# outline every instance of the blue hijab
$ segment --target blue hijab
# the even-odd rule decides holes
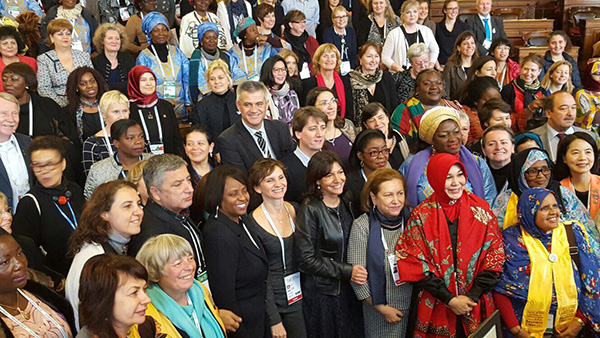
[[[151,32],[157,25],[162,24],[169,30],[169,25],[167,19],[163,14],[159,12],[154,11],[145,15],[141,23],[141,28],[143,32],[147,37],[147,42],[152,45],[152,41],[150,35]]]
[[[519,218],[519,226],[509,227],[503,231],[504,248],[506,257],[501,281],[496,285],[494,290],[509,297],[512,302],[517,319],[521,322],[525,305],[527,301],[530,277],[530,256],[523,242],[521,228],[548,248],[552,239],[552,233],[544,234],[535,224],[535,219],[543,201],[550,194],[554,194],[553,191],[541,188],[531,188],[524,191],[520,196],[517,207]],[[589,236],[580,222],[574,220],[572,227],[576,244],[579,250],[580,272],[573,263],[574,275],[578,293],[578,302],[579,308],[585,316],[598,336],[600,332],[600,264],[592,248],[597,244],[591,245],[595,239]],[[554,299],[550,312],[555,313],[557,304]]]
[[[192,309],[195,311],[203,333],[205,337],[224,338],[223,332],[219,324],[206,304],[204,292],[198,281],[194,280],[194,284],[187,292],[188,297],[192,300],[192,308],[186,309],[175,302],[176,301],[163,291],[158,284],[153,284],[147,289],[147,293],[150,297],[154,306],[163,314],[179,329],[185,331],[188,336],[193,337],[202,337],[191,316]]]

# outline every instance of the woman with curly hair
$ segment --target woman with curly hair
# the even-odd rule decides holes
[[[9,26],[0,26],[0,74],[7,65],[16,62],[22,62],[27,64],[33,68],[37,73],[37,63],[34,58],[22,55],[27,47],[16,28]],[[0,92],[4,92],[3,84],[0,78]]]
[[[77,327],[79,324],[78,311],[79,303],[78,291],[81,273],[84,265],[92,257],[106,253],[118,255],[126,253],[126,246],[132,236],[139,233],[143,212],[141,201],[134,184],[124,180],[116,180],[98,186],[82,212],[79,225],[77,229],[70,238],[69,245],[70,253],[75,255],[67,276],[65,290],[67,298],[73,307]]]
[[[128,73],[135,65],[135,61],[131,55],[125,51],[128,44],[128,39],[120,25],[112,23],[107,23],[101,25],[97,30],[92,42],[99,54],[92,59],[93,67],[100,72],[108,84],[110,90],[118,90],[126,95],[127,92]]]
[[[15,19],[19,25],[18,29],[25,44],[28,48],[27,51],[27,55],[33,58],[37,58],[40,52],[39,41],[41,41],[41,36],[39,31],[38,24],[40,17],[35,13],[31,11],[26,12],[21,14]]]
[[[68,76],[66,93],[68,101],[67,112],[76,125],[80,142],[83,143],[86,139],[95,134],[102,129],[99,113],[98,103],[103,94],[108,90],[108,86],[98,71],[90,67],[81,67],[76,69]]]

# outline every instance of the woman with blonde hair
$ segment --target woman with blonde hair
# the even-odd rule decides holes
[[[91,59],[95,69],[101,74],[108,84],[111,90],[115,89],[125,94],[127,90],[128,73],[135,65],[135,61],[130,53],[125,52],[128,46],[129,41],[123,29],[118,25],[114,23],[106,23],[99,26],[92,40],[95,47],[99,54]]]
[[[343,76],[356,67],[356,55],[358,49],[356,39],[356,32],[353,27],[348,27],[349,18],[350,14],[346,8],[340,5],[334,8],[331,14],[332,26],[327,28],[323,31],[322,43],[331,43],[335,45],[341,53],[342,61],[341,72]]]
[[[430,67],[433,67],[437,61],[439,53],[439,47],[437,42],[431,29],[425,26],[417,24],[419,8],[419,3],[415,0],[408,0],[402,4],[401,13],[402,24],[391,31],[385,41],[382,51],[382,61],[392,72],[396,72],[408,69],[409,60],[406,55],[410,46],[421,42],[425,43],[429,50],[429,59]]]
[[[360,19],[358,25],[354,26],[357,33],[357,45],[362,46],[367,41],[372,41],[382,47],[389,33],[390,32],[401,24],[401,20],[394,12],[389,0],[370,0],[368,3],[368,15]]]
[[[569,61],[565,60],[560,60],[552,64],[544,76],[540,84],[544,92],[544,96],[548,96],[553,93],[561,90],[573,94],[575,90],[572,80],[572,65]]]
[[[101,121],[102,129],[92,136],[86,139],[83,144],[82,161],[84,172],[87,175],[92,165],[101,160],[114,155],[116,149],[112,143],[110,136],[110,130],[113,123],[119,120],[129,118],[129,99],[119,91],[113,90],[105,93],[101,98],[99,104],[99,114]]]
[[[232,80],[228,65],[221,59],[211,62],[205,73],[205,79],[210,91],[195,105],[195,109],[191,112],[190,119],[193,124],[197,124],[205,126],[209,132],[211,138],[216,139],[222,132],[240,119],[240,115],[237,112],[236,99],[236,95],[232,89]]]
[[[312,59],[313,69],[315,75],[302,81],[304,93],[308,93],[311,88],[320,87],[326,87],[334,91],[340,112],[340,116],[354,121],[354,109],[351,83],[350,78],[346,76],[342,77],[339,73],[341,64],[341,56],[338,49],[332,44],[327,43],[321,45],[316,51]],[[306,99],[305,94],[301,98],[301,106],[303,106]]]

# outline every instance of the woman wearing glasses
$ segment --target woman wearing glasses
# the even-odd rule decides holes
[[[41,246],[46,253],[47,261],[50,268],[66,277],[72,260],[66,257],[68,249],[68,240],[77,227],[79,217],[83,208],[84,201],[82,189],[76,183],[66,180],[62,175],[66,167],[65,152],[62,139],[55,136],[43,136],[34,139],[28,149],[28,153],[31,159],[31,168],[38,182],[20,200],[15,213],[13,223],[13,234],[26,236],[32,238],[37,246]]]
[[[333,26],[324,30],[322,39],[323,43],[330,43],[335,45],[340,52],[342,58],[341,73],[342,75],[346,75],[350,70],[356,67],[357,44],[355,28],[349,27],[348,28],[349,14],[345,7],[341,6],[337,6],[333,10],[331,15],[333,24]]]

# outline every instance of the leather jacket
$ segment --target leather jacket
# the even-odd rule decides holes
[[[295,233],[295,254],[300,265],[300,271],[305,275],[303,287],[314,288],[318,292],[328,295],[337,296],[340,292],[341,282],[350,280],[352,273],[352,265],[346,263],[344,237],[337,213],[328,208],[321,199],[310,197],[303,202],[297,213],[297,227]],[[351,202],[341,199],[343,206],[352,214]]]

